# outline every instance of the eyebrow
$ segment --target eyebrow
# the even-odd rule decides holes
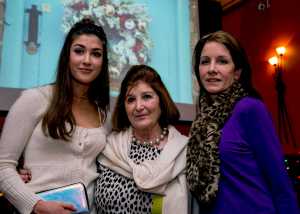
[[[146,94],[150,94],[155,95],[156,94],[155,91],[144,91],[146,92],[142,92],[142,95]],[[131,96],[136,96],[131,93],[128,93],[127,92],[126,97]]]
[[[78,47],[85,48],[87,47],[83,45],[78,43],[79,44],[76,43],[71,46],[73,47]],[[103,51],[103,48],[92,48],[92,50],[96,50]]]
[[[227,58],[231,56],[227,55],[218,55],[215,57],[223,57]],[[202,55],[202,56],[199,57],[201,58],[211,58],[211,57],[206,55]]]
[[[143,94],[148,93],[152,94],[156,94],[156,92],[154,91],[147,91],[143,92]]]

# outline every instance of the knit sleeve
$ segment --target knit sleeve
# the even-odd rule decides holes
[[[28,214],[32,212],[33,207],[40,198],[30,190],[30,189],[21,179],[16,170],[19,158],[26,147],[27,143],[31,136],[34,129],[39,121],[47,103],[45,97],[39,89],[31,89],[24,91],[11,108],[6,118],[0,141],[0,190],[4,192],[6,198],[22,213]]]
[[[265,106],[261,101],[254,99],[250,99],[246,106],[244,106],[241,121],[247,139],[254,152],[257,163],[260,168],[272,195],[274,205],[276,209],[276,213],[281,214],[288,213],[290,214],[299,213],[295,194],[292,187],[290,179],[285,168],[281,146],[276,134],[271,117]]]

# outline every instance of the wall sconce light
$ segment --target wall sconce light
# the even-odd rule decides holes
[[[286,52],[286,48],[283,46],[278,47],[276,49],[276,53],[280,56],[282,57],[285,53]]]
[[[274,73],[275,86],[277,94],[278,116],[278,129],[279,137],[281,142],[289,144],[291,142],[294,147],[297,147],[293,131],[285,101],[285,98],[286,86],[283,79],[284,65],[284,55],[287,49],[283,46],[281,46],[276,48],[276,53],[277,55],[270,58],[269,58],[268,62],[273,66],[274,66],[275,74]]]
[[[264,11],[269,8],[271,7],[271,3],[269,2],[272,0],[260,0],[257,6],[257,10],[260,11]]]
[[[272,56],[274,57],[269,58],[268,62],[270,62],[268,63],[276,67],[278,64],[278,57],[276,56]]]

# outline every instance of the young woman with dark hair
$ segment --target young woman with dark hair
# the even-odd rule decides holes
[[[83,19],[72,27],[66,38],[59,57],[56,81],[52,84],[36,88],[25,90],[11,108],[5,122],[0,142],[0,189],[4,192],[5,196],[22,214],[39,213],[51,214],[70,213],[75,209],[72,205],[61,202],[51,202],[42,200],[36,193],[41,191],[63,186],[74,183],[81,182],[86,186],[90,201],[91,213],[96,213],[93,205],[94,181],[98,175],[96,168],[96,157],[104,149],[107,131],[106,124],[107,113],[109,106],[109,82],[107,48],[107,39],[102,27],[95,25],[91,19]],[[21,179],[16,170],[19,158],[23,153],[24,159],[24,167],[30,170],[31,176],[31,181],[25,184]]]

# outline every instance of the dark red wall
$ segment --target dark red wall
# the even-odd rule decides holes
[[[262,95],[265,102],[272,114],[273,118],[277,125],[277,107],[276,92],[274,88],[274,82],[273,78],[274,70],[267,62],[268,58],[275,54],[275,47],[282,45],[287,46],[287,52],[285,58],[284,80],[287,86],[286,97],[286,102],[296,139],[297,144],[300,146],[300,82],[300,55],[300,1],[295,0],[275,1],[270,1],[270,7],[261,12],[257,8],[259,2],[267,2],[262,0],[249,0],[228,12],[223,15],[223,30],[227,31],[238,37],[248,54],[253,70],[253,80],[256,87]],[[296,153],[300,152],[300,148],[296,148],[290,144],[283,143],[285,152],[288,153]]]

